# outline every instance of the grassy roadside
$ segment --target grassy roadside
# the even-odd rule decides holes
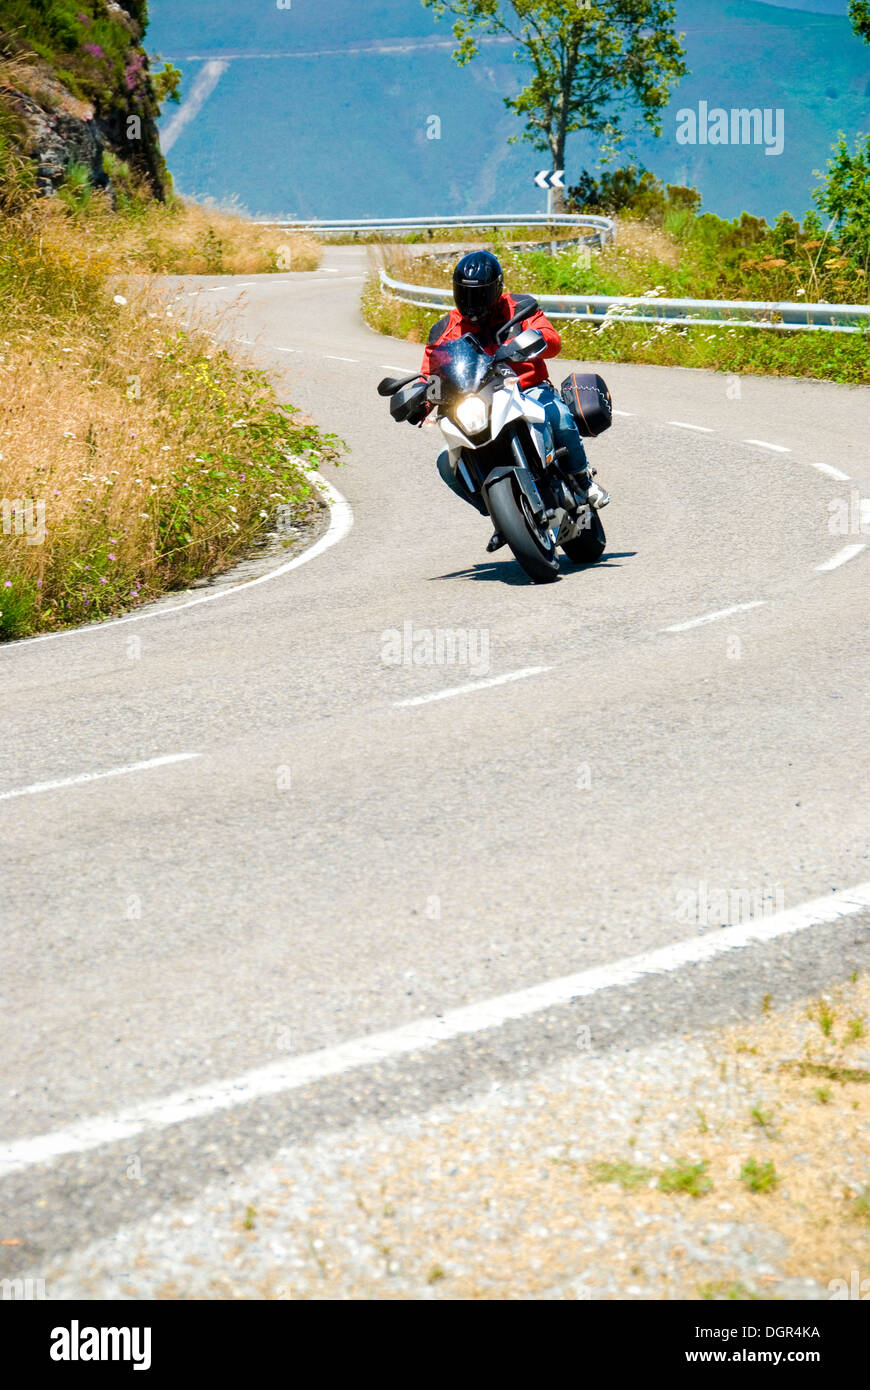
[[[170,196],[163,204],[148,196],[127,165],[110,154],[104,154],[104,166],[111,177],[115,203],[114,208],[105,194],[92,189],[85,170],[72,165],[59,192],[57,215],[45,217],[45,234],[50,241],[62,243],[72,235],[86,238],[94,254],[112,263],[119,272],[140,271],[156,274],[256,274],[311,271],[319,267],[323,248],[315,237],[257,225],[242,215]]]
[[[570,249],[554,257],[543,251],[515,252],[496,236],[490,243],[502,260],[508,288],[532,292],[702,298],[867,303],[867,274],[809,225],[805,235],[795,221],[782,218],[773,229],[745,214],[734,224],[676,208],[661,223],[627,219],[621,222],[618,244],[588,258]],[[705,368],[731,373],[803,376],[856,384],[870,384],[870,334],[778,333],[756,329],[671,327],[621,322],[615,317],[601,325],[583,325],[559,320],[566,356],[587,361],[618,361]],[[364,290],[362,305],[365,319],[377,331],[421,343],[441,313],[412,307],[382,292],[373,277]],[[389,275],[412,283],[448,286],[451,267],[436,257],[410,256],[399,247],[389,247],[381,255]]]
[[[177,270],[203,268],[185,240],[192,226],[216,228],[209,213],[156,207],[117,220],[107,208],[72,207],[12,194],[6,183],[6,211],[0,217],[0,638],[16,638],[114,614],[234,563],[283,508],[284,523],[302,520],[318,508],[307,470],[337,455],[337,442],[277,398],[262,374],[239,363],[201,331],[182,329],[146,275],[123,279],[120,271],[142,264],[130,247],[139,247],[146,266]],[[247,239],[246,225],[240,222],[236,236]],[[236,268],[229,256],[219,268]]]

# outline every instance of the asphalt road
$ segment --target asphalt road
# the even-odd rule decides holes
[[[358,1039],[718,932],[748,899],[785,912],[870,881],[868,535],[831,533],[831,502],[870,498],[869,389],[619,365],[605,368],[620,416],[589,452],[614,500],[603,516],[610,541],[603,562],[532,587],[506,552],[486,556],[487,523],[447,492],[434,470],[438,433],[394,425],[374,386],[388,368],[417,369],[420,349],[372,334],[358,315],[366,252],[338,246],[315,274],[195,283],[197,313],[240,299],[237,316],[220,330],[250,341],[282,392],[348,443],[347,467],[328,475],[351,505],[354,524],[337,545],[288,573],[208,603],[2,649],[4,737],[0,758],[3,881],[0,998],[4,1016],[0,1220],[23,1244],[0,1251],[6,1270],[22,1268],[187,1193],[301,1135],[472,1090],[495,1074],[524,1074],[571,1047],[577,1017],[560,1002],[370,1066]],[[607,1047],[740,1015],[766,990],[791,998],[870,963],[868,910],[702,963],[688,961],[636,983],[607,978],[584,1012]],[[326,1079],[229,1095],[218,1083],[351,1043]],[[474,663],[384,662],[390,639],[407,628],[424,655],[426,632],[469,633]],[[181,1093],[196,1087],[198,1104],[112,1130],[118,1115]],[[147,1189],[125,1180],[130,1154],[147,1151],[157,1177]],[[106,771],[117,776],[34,791],[30,788]],[[703,894],[714,904],[700,922],[690,905]]]

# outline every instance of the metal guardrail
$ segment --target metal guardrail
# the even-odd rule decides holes
[[[870,333],[870,306],[789,302],[769,303],[748,301],[669,299],[654,297],[621,297],[594,295],[563,296],[536,295],[541,308],[550,318],[602,324],[606,322],[652,323],[670,326],[696,326],[750,328],[781,332],[820,331],[847,333]],[[449,288],[417,286],[394,280],[382,269],[380,273],[382,287],[394,296],[419,307],[444,311],[454,307]]]
[[[262,220],[258,225],[312,233],[333,234],[369,234],[377,232],[406,233],[415,231],[493,227],[557,227],[588,228],[593,238],[601,245],[616,239],[616,224],[611,218],[584,214],[554,213],[533,213],[529,214],[484,214],[477,216],[347,220]]]

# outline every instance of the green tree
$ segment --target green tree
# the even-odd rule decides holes
[[[813,193],[817,206],[838,224],[838,239],[842,249],[866,269],[870,268],[870,137],[859,136],[853,153],[845,136],[841,134],[828,165],[824,183]]]
[[[870,44],[870,0],[850,0],[849,11],[849,17],[856,33]]]
[[[674,31],[675,5],[672,0],[421,0],[440,19],[446,12],[455,18],[453,33],[459,43],[453,57],[463,66],[477,56],[479,40],[485,36],[511,38],[516,43],[515,57],[531,66],[532,78],[516,96],[504,99],[507,107],[526,121],[521,138],[550,153],[555,168],[564,168],[567,136],[581,130],[599,135],[610,149],[624,140],[629,114],[660,134],[661,116],[677,81],[687,73],[681,39]]]

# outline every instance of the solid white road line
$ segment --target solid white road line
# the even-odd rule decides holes
[[[673,420],[668,422],[672,426],[695,431],[709,433],[714,433],[713,428]]]
[[[365,1066],[431,1050],[442,1042],[486,1031],[607,990],[711,960],[720,955],[847,918],[870,908],[870,881],[779,913],[581,972],[318,1051],[280,1060],[233,1078],[183,1090],[121,1110],[118,1114],[94,1117],[44,1135],[0,1145],[0,1179],[69,1154],[85,1152],[141,1134],[232,1109],[267,1096],[285,1093]]]
[[[16,647],[65,638],[96,634],[121,625],[166,617],[202,604],[221,600],[274,580],[312,560],[342,540],[352,528],[354,519],[350,505],[337,489],[317,472],[311,471],[308,475],[329,506],[331,515],[329,528],[323,536],[300,555],[263,575],[217,593],[195,598],[173,606],[135,614],[94,625],[39,636],[8,644],[7,650],[14,651]]]
[[[484,680],[414,698],[394,702],[394,708],[417,706],[497,686],[544,673],[552,669],[548,667],[532,667]]]
[[[851,476],[834,467],[824,463],[807,460],[810,466],[827,475],[840,481],[849,481]]]
[[[855,558],[867,548],[866,544],[860,543],[847,546],[837,553],[829,560],[815,567],[817,572],[828,572],[836,569]]]
[[[737,605],[677,624],[667,627],[663,632],[681,632],[724,618],[765,605],[767,600],[760,600],[744,604]]]
[[[80,774],[72,777],[33,784],[0,794],[0,801],[4,801],[84,784],[96,781],[196,759],[203,756],[197,752],[163,756],[153,759],[98,772]]]
[[[780,453],[792,452],[790,448],[772,443],[754,439],[748,439],[743,441],[754,446]]]

